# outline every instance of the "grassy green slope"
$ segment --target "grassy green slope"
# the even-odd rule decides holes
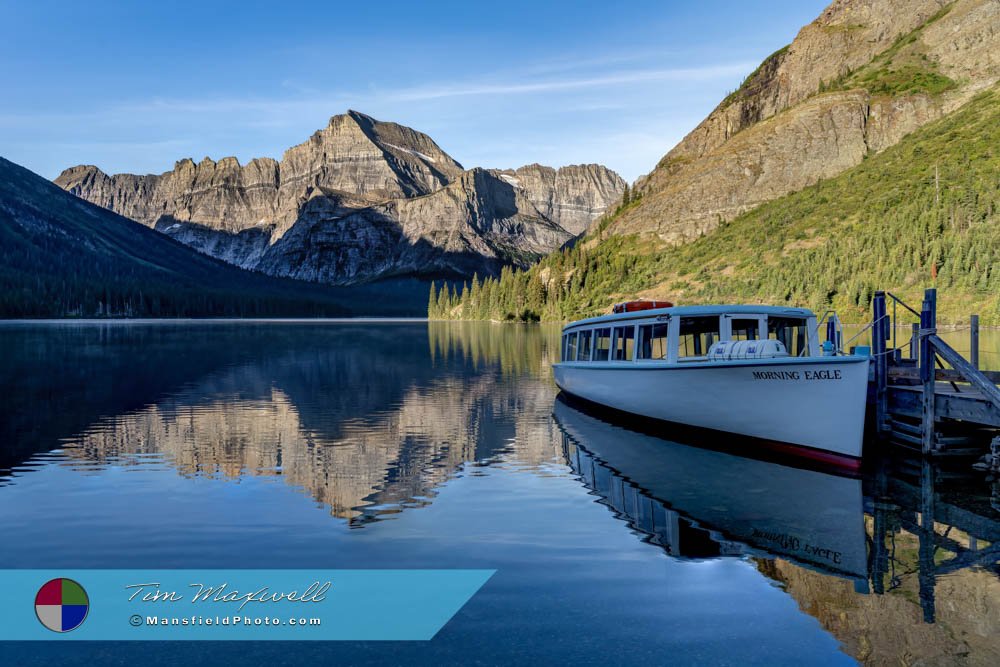
[[[79,199],[39,176],[0,157],[0,317],[125,316],[331,316],[352,314],[356,304],[371,303],[377,287],[335,289],[297,281],[276,279],[236,268],[201,254],[135,222]],[[385,308],[382,314],[403,314]],[[420,287],[421,301],[427,287]]]
[[[867,317],[873,291],[886,288],[918,302],[923,287],[938,286],[943,321],[956,321],[978,311],[987,323],[1000,325],[1000,88],[994,86],[948,116],[917,131],[898,144],[837,177],[756,208],[693,243],[675,247],[655,246],[653,241],[631,237],[582,240],[576,247],[550,256],[527,271],[506,272],[499,281],[487,280],[457,297],[434,295],[429,312],[434,317],[509,319],[568,319],[607,311],[612,301],[639,296],[658,296],[684,303],[739,302],[805,305],[817,309],[835,307],[845,318],[858,321]]]

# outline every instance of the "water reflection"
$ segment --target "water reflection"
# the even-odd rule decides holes
[[[578,526],[559,526],[567,506],[584,506],[607,518],[593,500],[607,506],[647,547],[631,539],[624,524],[608,518],[606,526],[587,514],[588,529],[641,550],[656,567],[698,559],[734,563],[780,587],[853,656],[871,665],[915,658],[941,663],[963,655],[983,664],[1000,664],[1000,577],[1000,487],[978,475],[892,459],[877,460],[863,477],[849,478],[706,449],[613,425],[557,399],[549,368],[558,355],[558,327],[450,323],[230,324],[103,324],[91,325],[0,326],[0,385],[8,389],[0,413],[0,484],[24,488],[89,475],[104,483],[66,493],[65,502],[99,503],[118,475],[139,472],[236,489],[264,481],[297,489],[325,509],[322,526],[367,527],[347,537],[358,554],[399,536],[388,530],[416,517],[424,529],[405,548],[424,551],[425,563],[440,563],[436,542],[445,542],[463,557],[491,555],[506,536],[513,581],[534,566],[538,577],[509,594],[511,600],[531,599],[525,590],[584,575],[581,595],[606,600],[593,614],[599,627],[631,627],[608,610],[620,609],[618,561],[553,574],[552,559],[568,563],[593,549]],[[457,519],[436,524],[445,486],[456,477],[481,484],[465,486],[462,502],[481,509],[493,501],[496,521],[474,547],[461,540],[478,529]],[[17,488],[0,489],[10,516],[44,516]],[[538,534],[512,536],[511,526],[541,507],[555,515]],[[125,506],[96,524],[98,538],[111,540],[132,517]],[[522,473],[509,495],[476,495],[513,477],[476,478],[498,470]],[[235,527],[248,546],[262,528],[250,522]],[[659,573],[646,569],[633,574],[645,588]],[[140,502],[143,491],[131,484],[120,498]],[[263,497],[257,488],[245,497],[250,512]],[[188,539],[167,531],[162,542]],[[511,601],[510,617],[527,612]],[[56,469],[63,477],[35,474]]]
[[[611,425],[574,408],[560,396],[553,411],[562,431],[564,454],[585,483],[640,531],[648,534],[672,556],[744,555],[761,552],[789,557],[798,563],[858,578],[866,578],[866,551],[861,480],[744,458],[718,451],[685,445]],[[679,534],[679,523],[700,529],[693,551]],[[718,546],[710,549],[702,537],[707,536]]]
[[[560,329],[559,325],[530,325],[508,324],[500,326],[486,324],[479,322],[445,322],[434,321],[427,323],[431,357],[447,360],[457,355],[467,360],[473,368],[498,365],[505,375],[520,375],[529,374],[549,378],[551,365],[559,359]]]
[[[914,657],[949,660],[974,655],[976,664],[1000,664],[1000,489],[970,473],[947,471],[929,462],[884,458],[862,479],[852,479],[673,442],[598,419],[560,396],[553,410],[561,430],[563,453],[584,484],[642,539],[679,558],[738,556],[752,558],[760,572],[784,587],[804,611],[818,619],[854,657],[873,665]]]
[[[80,363],[79,393],[58,385],[60,374],[56,368],[34,368],[34,382],[52,381],[47,393],[63,393],[62,399],[97,404],[111,413],[71,434],[37,438],[37,451],[22,454],[28,461],[11,461],[9,469],[21,473],[54,461],[78,470],[171,466],[181,475],[217,477],[237,482],[245,476],[270,477],[301,489],[354,527],[429,503],[437,487],[467,463],[489,461],[503,455],[529,467],[553,462],[559,456],[550,423],[551,390],[545,369],[550,362],[543,332],[537,327],[484,328],[459,326],[449,332],[431,324],[382,324],[366,326],[343,323],[334,327],[267,325],[255,328],[196,326],[187,353],[173,339],[184,331],[128,325],[66,328],[51,332],[59,349],[93,349],[101,363]],[[146,388],[151,401],[130,410],[135,395],[122,393],[106,374],[129,374],[128,366],[117,368],[114,361],[123,357],[135,363],[139,347],[148,347],[154,358],[146,360],[147,368],[170,368],[174,386]],[[37,362],[62,362],[62,355],[48,355],[53,342],[40,335]],[[14,439],[24,444],[32,442],[32,429],[12,422]],[[36,455],[54,447],[53,439],[59,448],[57,457]],[[525,376],[515,383],[506,381],[512,376]]]

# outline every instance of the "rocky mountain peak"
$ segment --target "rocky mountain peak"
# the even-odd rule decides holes
[[[381,122],[353,110],[345,114],[333,116],[326,127],[314,133],[308,141],[288,149],[284,154],[281,164],[282,183],[307,183],[341,191],[368,196],[374,200],[423,195],[443,187],[462,171],[462,167],[435,144],[427,135],[393,123]]]
[[[1000,3],[995,0],[915,0],[903,3],[892,0],[835,0],[817,19],[802,28],[793,42],[770,56],[701,123],[667,154],[650,174],[636,182],[644,200],[609,226],[609,233],[651,233],[672,244],[691,240],[757,205],[835,175],[859,163],[867,155],[892,146],[913,130],[958,108],[979,91],[1000,79]]]
[[[88,200],[139,221],[201,251],[237,265],[280,275],[338,284],[403,273],[460,275],[498,270],[503,264],[520,264],[558,248],[621,198],[624,183],[614,172],[595,164],[554,169],[537,165],[502,172],[477,168],[466,171],[425,133],[352,110],[331,117],[327,125],[284,153],[282,159],[256,158],[243,165],[234,157],[179,160],[171,171],[159,175],[105,174],[94,167],[67,168],[55,183]]]

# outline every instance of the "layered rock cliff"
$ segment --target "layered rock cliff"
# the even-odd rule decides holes
[[[568,241],[572,236],[559,225],[542,216],[522,192],[484,170],[476,169],[464,173],[451,184],[427,196],[393,200],[340,215],[328,209],[338,206],[325,197],[315,197],[302,207],[298,222],[286,235],[267,248],[258,265],[266,273],[323,282],[352,282],[376,276],[420,274],[470,275],[475,272],[495,272],[506,263],[526,264]]]
[[[610,225],[609,233],[647,233],[673,244],[689,240],[756,206],[839,173],[860,163],[866,156],[892,146],[914,130],[954,110],[1000,78],[1000,3],[995,0],[960,0],[950,3],[928,0],[900,3],[887,0],[836,0],[815,21],[802,29],[792,44],[772,55],[733,93],[661,160],[654,171],[636,183],[643,202]]]
[[[532,163],[514,170],[504,170],[496,172],[498,177],[523,193],[542,215],[555,222],[574,235],[583,234],[594,220],[619,203],[626,184],[617,174],[603,166],[595,164],[566,166],[556,169]]]
[[[352,111],[335,117],[307,141],[286,151],[280,161],[259,157],[242,166],[235,158],[178,161],[172,171],[159,175],[106,174],[91,165],[67,168],[54,182],[78,196],[154,228],[198,250],[244,268],[338,284],[408,273],[468,275],[498,270],[504,264],[523,265],[561,246],[620,200],[625,184],[616,173],[596,164],[555,169],[534,165],[509,172],[466,171],[425,134]]]
[[[357,207],[391,198],[425,195],[447,184],[463,171],[462,167],[436,145],[430,137],[394,123],[380,122],[354,111],[332,117],[327,127],[314,133],[308,141],[286,150],[280,162],[270,158],[255,158],[243,167],[234,156],[215,161],[207,157],[197,164],[190,159],[179,160],[172,171],[159,175],[105,174],[92,164],[66,169],[54,182],[70,192],[152,227],[168,218],[175,222],[192,223],[231,233],[271,225],[278,236],[296,221],[299,207],[317,190],[336,193]]]

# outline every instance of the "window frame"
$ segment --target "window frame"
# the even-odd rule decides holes
[[[577,353],[576,361],[590,362],[592,360],[594,336],[593,335],[594,329],[590,328],[578,330]],[[585,335],[588,342],[586,358],[581,358],[581,342],[584,338]]]
[[[608,362],[611,360],[611,356],[613,333],[614,327],[610,324],[607,326],[598,326],[593,328],[591,361]],[[608,349],[607,347],[608,356],[603,359],[597,357],[598,348],[597,343],[600,337],[598,333],[603,331],[607,331]]]
[[[758,341],[768,332],[767,323],[768,318],[767,315],[758,313],[728,313],[721,316],[720,340],[729,341],[734,340],[733,335],[733,320],[749,320],[756,321],[757,327]]]
[[[629,363],[635,361],[636,351],[636,344],[637,324],[634,322],[630,324],[614,324],[612,334],[610,361],[617,363]],[[619,359],[615,358],[617,351],[619,336],[619,331],[623,331],[631,328],[632,332],[631,340],[632,344],[631,358],[627,359]]]
[[[683,320],[700,319],[708,320],[715,319],[717,323],[718,340],[723,340],[724,328],[726,325],[724,316],[718,315],[691,315],[687,316],[680,316],[672,320],[672,324],[676,319],[676,324],[671,326],[671,350],[673,355],[671,361],[674,363],[687,363],[708,360],[708,349],[704,349],[700,355],[681,356],[680,351],[681,327]],[[698,335],[704,335],[704,332]]]
[[[640,363],[668,362],[671,355],[670,319],[664,320],[647,320],[638,322],[637,325],[635,344],[635,360]],[[662,337],[664,341],[664,355],[661,357],[641,357],[640,353],[642,341],[642,331],[644,327],[649,327],[651,334],[657,326],[665,328],[665,335]],[[656,340],[660,337],[652,337],[652,340]]]
[[[771,332],[770,327],[772,320],[796,320],[800,322],[799,326],[803,328],[804,341],[804,345],[802,349],[796,350],[790,345],[785,345],[789,355],[793,357],[816,356],[813,345],[814,334],[813,329],[815,318],[799,316],[783,315],[775,315],[768,318],[768,338],[770,338]],[[781,339],[776,337],[775,339],[784,343]]]
[[[578,332],[576,331],[563,334],[563,346],[562,350],[561,361],[566,362],[576,361]],[[570,341],[572,341],[573,358],[570,358]]]

